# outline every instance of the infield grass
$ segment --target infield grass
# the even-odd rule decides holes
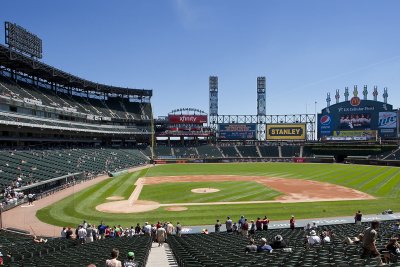
[[[379,213],[387,209],[400,210],[400,168],[381,166],[348,165],[340,164],[305,164],[283,163],[240,163],[236,164],[182,164],[158,166],[142,171],[108,179],[68,197],[37,212],[38,218],[47,223],[60,226],[74,226],[80,223],[85,219],[93,223],[98,223],[102,220],[109,225],[118,224],[126,226],[145,221],[154,222],[160,220],[179,221],[186,225],[212,224],[218,218],[222,220],[227,216],[238,217],[243,214],[252,219],[261,216],[267,215],[273,220],[288,219],[291,214],[295,214],[298,219],[305,218],[316,218],[353,215],[355,211],[360,209],[364,214],[370,214]],[[132,214],[113,214],[98,212],[95,208],[98,204],[105,203],[108,196],[121,196],[127,199],[134,189],[133,183],[141,176],[215,175],[219,174],[264,176],[314,180],[336,184],[356,189],[377,197],[375,200],[293,203],[278,203],[201,206],[188,206],[188,210],[177,212],[167,211],[163,208],[148,212]],[[177,187],[171,187],[166,190],[161,187],[155,190],[149,189],[147,195],[140,196],[140,198],[153,196],[151,200],[155,200],[165,193],[172,195],[178,199],[182,193]],[[242,192],[247,192],[244,187]],[[160,190],[158,196],[156,190]]]
[[[163,204],[170,203],[191,203],[195,202],[199,203],[216,202],[250,201],[271,200],[282,194],[265,186],[253,181],[246,182],[242,181],[229,181],[227,182],[207,182],[169,183],[150,185],[145,185],[142,190],[139,199],[142,200],[149,200],[158,202]],[[214,193],[204,194],[191,192],[191,190],[198,188],[213,188],[221,190]]]

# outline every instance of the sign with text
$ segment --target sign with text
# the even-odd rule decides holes
[[[198,124],[207,123],[207,115],[168,115],[168,119],[169,123],[174,124]]]
[[[234,140],[243,140],[256,139],[256,124],[219,124],[219,139]]]
[[[305,140],[306,138],[306,125],[304,124],[267,124],[266,127],[266,139],[269,140]]]

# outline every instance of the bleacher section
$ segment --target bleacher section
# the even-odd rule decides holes
[[[33,182],[42,181],[73,173],[85,172],[94,175],[106,172],[112,172],[147,163],[147,160],[139,150],[131,149],[60,149],[58,150],[40,150],[18,151],[0,151],[0,186],[8,186],[19,177],[22,178],[23,184],[28,184]]]
[[[195,147],[175,147],[173,148],[175,156],[179,158],[197,158],[198,156],[197,152]]]
[[[282,148],[281,149],[282,157],[299,157],[300,155],[300,146],[294,145],[284,145],[280,147]]]
[[[149,120],[151,111],[150,104],[137,102],[131,102],[126,98],[120,98],[108,97],[105,99],[98,99],[91,97],[85,97],[73,95],[65,93],[65,89],[55,90],[47,88],[43,85],[42,87],[20,81],[16,82],[5,76],[0,76],[0,95],[11,98],[18,101],[23,102],[29,99],[36,101],[34,105],[55,108],[60,110],[94,116],[118,119],[131,120]]]
[[[256,157],[256,158],[260,157],[257,151],[256,146],[252,145],[254,146],[237,146],[237,147],[241,154],[243,158],[252,157]]]
[[[203,146],[198,146],[197,149],[198,152],[200,157],[203,158],[222,158],[223,156],[218,148],[214,145],[201,145]]]
[[[220,146],[220,148],[222,152],[225,156],[226,157],[232,157],[237,158],[241,156],[237,153],[237,152],[235,148],[235,146]]]
[[[261,152],[262,157],[279,157],[279,147],[277,146],[259,146],[260,154]]]
[[[171,147],[165,146],[158,146],[154,148],[154,152],[157,157],[170,157],[172,156],[172,152]]]
[[[212,233],[208,235],[202,234],[185,235],[181,237],[172,236],[168,238],[168,242],[172,249],[179,266],[189,266],[193,267],[202,266],[308,266],[365,266],[367,265],[374,266],[378,265],[376,259],[369,259],[365,260],[360,258],[362,248],[358,245],[347,245],[343,242],[346,237],[354,237],[363,232],[369,224],[358,225],[350,224],[323,226],[324,229],[330,230],[335,234],[330,243],[311,248],[306,248],[304,244],[305,237],[305,233],[303,229],[296,229],[293,231],[289,229],[276,229],[260,232],[256,232],[254,239],[258,241],[264,236],[268,243],[272,242],[277,234],[282,236],[288,247],[292,248],[292,252],[285,252],[281,249],[277,249],[270,253],[263,252],[245,254],[245,247],[249,243],[248,238],[240,235],[225,233]],[[388,242],[391,236],[396,233],[390,229],[395,221],[381,222],[381,224],[376,244],[379,252]],[[319,227],[319,234],[322,227]]]
[[[137,236],[131,237],[111,238],[81,245],[75,240],[62,239],[58,238],[49,240],[47,243],[34,243],[32,239],[27,237],[3,232],[0,232],[1,244],[2,244],[1,251],[4,255],[11,255],[11,259],[6,258],[6,265],[17,266],[85,266],[89,264],[94,264],[97,266],[104,266],[106,259],[110,259],[110,253],[113,248],[119,249],[120,253],[119,260],[123,261],[129,251],[135,252],[135,260],[140,266],[144,267],[147,261],[151,244],[151,238],[147,236]]]
[[[390,154],[387,155],[389,156],[384,155],[380,158],[382,159],[383,158],[386,160],[400,160],[400,149],[399,149],[395,150],[396,151],[390,153]]]

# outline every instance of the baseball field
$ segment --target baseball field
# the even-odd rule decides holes
[[[147,221],[152,223],[158,220],[180,222],[185,225],[196,225],[213,224],[216,219],[224,220],[228,216],[235,218],[245,215],[251,219],[266,215],[272,220],[286,220],[293,214],[298,218],[316,218],[353,215],[357,209],[370,214],[379,213],[386,209],[400,210],[400,168],[379,166],[332,164],[261,163],[231,163],[229,164],[181,164],[161,165],[107,179],[70,196],[38,211],[37,216],[41,221],[58,226],[74,226],[85,220],[98,224],[101,220],[110,225],[120,225],[128,226]]]

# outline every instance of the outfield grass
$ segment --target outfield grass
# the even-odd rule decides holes
[[[84,218],[90,222],[97,223],[102,220],[109,224],[120,224],[127,226],[138,222],[164,220],[179,221],[186,225],[212,224],[218,218],[222,220],[227,216],[238,217],[243,214],[250,218],[267,215],[273,220],[288,219],[291,214],[295,214],[297,218],[314,218],[353,215],[356,210],[360,209],[365,214],[379,213],[389,208],[396,211],[400,210],[400,168],[392,167],[334,164],[305,164],[283,163],[241,163],[237,164],[184,164],[156,166],[147,171],[123,175],[119,177],[109,179],[66,198],[46,208],[40,210],[36,213],[39,219],[50,224],[61,226],[80,224]],[[179,212],[166,211],[162,208],[149,212],[133,214],[109,214],[96,211],[95,206],[106,201],[108,196],[122,196],[127,199],[133,190],[135,181],[142,176],[201,175],[213,174],[252,175],[316,180],[345,186],[359,190],[375,196],[377,200],[353,201],[321,202],[284,204],[278,203],[206,206],[188,206],[188,210]],[[172,189],[168,194],[179,195]],[[160,195],[167,192],[159,192]]]
[[[248,201],[271,200],[282,194],[281,193],[256,182],[252,181],[247,182],[241,181],[229,181],[227,182],[213,182],[169,183],[150,185],[145,185],[142,190],[139,199],[142,200],[149,200],[158,202],[163,204],[172,203],[196,203],[218,202],[227,201],[231,202],[236,201]],[[196,188],[213,188],[218,189],[221,191],[210,194],[200,194],[191,192],[191,190]]]

